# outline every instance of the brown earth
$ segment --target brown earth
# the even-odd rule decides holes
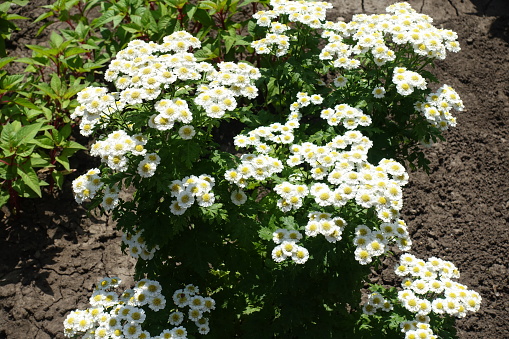
[[[414,253],[422,258],[437,256],[455,263],[462,274],[460,281],[481,294],[483,299],[482,310],[457,322],[459,338],[509,338],[509,179],[509,131],[507,125],[509,114],[509,2],[505,0],[420,0],[410,2],[415,9],[434,17],[435,25],[457,31],[463,51],[437,63],[435,71],[441,82],[451,85],[461,96],[467,109],[458,115],[458,126],[445,134],[447,141],[438,143],[426,151],[432,163],[430,176],[420,172],[410,173],[411,180],[405,191],[404,217],[411,229]],[[27,338],[62,338],[62,321],[70,310],[87,307],[93,284],[101,277],[117,275],[129,284],[132,280],[134,262],[121,253],[119,233],[108,218],[91,215],[75,203],[71,193],[70,176],[62,193],[44,195],[44,199],[24,201],[24,209],[17,221],[4,214],[0,228],[0,338],[18,339]],[[354,13],[382,12],[389,1],[365,0],[360,1],[336,0],[334,15],[348,19]],[[9,49],[10,55],[27,55],[25,44],[43,43],[45,36],[35,38],[36,26],[28,22],[19,22],[22,30],[15,34]],[[47,4],[47,0],[39,0],[22,9],[22,15],[34,18],[44,11],[37,6]],[[90,167],[85,155],[74,160],[79,173]],[[382,281],[391,281],[391,274],[383,272]]]

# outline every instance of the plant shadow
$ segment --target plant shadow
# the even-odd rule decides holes
[[[507,42],[509,42],[509,1],[505,0],[471,0],[472,4],[475,6],[477,11],[474,15],[485,16],[491,16],[496,17],[495,21],[492,24],[489,32],[491,36],[496,37],[502,39]]]

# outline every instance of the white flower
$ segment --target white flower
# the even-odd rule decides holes
[[[196,132],[193,126],[191,125],[185,125],[181,127],[180,126],[178,133],[181,138],[185,140],[189,140],[193,138],[195,136]]]
[[[238,206],[243,204],[247,201],[247,197],[245,193],[242,190],[238,189],[240,190],[236,190],[232,191],[231,195],[231,199],[234,204]]]

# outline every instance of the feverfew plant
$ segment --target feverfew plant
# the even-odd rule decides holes
[[[454,292],[461,286],[446,279],[456,278],[455,268],[438,258],[428,263],[411,265],[405,261],[410,255],[402,255],[405,279],[400,297],[396,291],[374,286],[367,303],[361,304],[361,291],[382,259],[394,250],[410,252],[412,243],[406,223],[400,216],[408,174],[404,165],[426,168],[427,164],[419,145],[442,139],[442,131],[456,124],[450,111],[464,108],[457,93],[447,84],[434,90],[428,87],[436,79],[425,67],[459,49],[454,32],[435,28],[430,17],[415,12],[406,2],[388,6],[386,15],[356,15],[350,23],[325,21],[329,2],[271,1],[268,9],[255,12],[246,37],[238,41],[252,40],[245,61],[207,59],[198,39],[186,31],[176,31],[156,42],[133,40],[111,61],[104,77],[112,85],[81,90],[74,116],[80,119],[81,134],[97,137],[90,154],[100,157],[102,165],[75,180],[73,187],[77,202],[90,201],[111,213],[123,235],[123,249],[137,259],[136,277],[157,280],[165,290],[173,290],[190,279],[207,288],[199,298],[195,288],[178,290],[171,296],[178,308],[161,307],[167,318],[154,317],[142,330],[149,336],[161,331],[168,317],[171,325],[179,326],[185,314],[197,324],[199,333],[219,338],[242,337],[370,337],[377,335],[401,337],[400,323],[406,336],[437,333],[453,327],[449,319],[479,306],[480,296],[465,291],[459,302],[443,287],[448,283]],[[442,303],[441,321],[425,321],[441,299],[454,301],[454,308]],[[391,321],[369,318],[381,308]],[[119,191],[129,187],[134,194],[120,200]],[[203,311],[216,308],[209,320],[202,320]],[[418,325],[406,325],[415,312]],[[165,337],[186,337],[187,331]],[[437,280],[442,289],[430,292]]]

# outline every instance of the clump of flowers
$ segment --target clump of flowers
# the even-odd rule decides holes
[[[204,297],[200,296],[199,287],[189,284],[182,289],[179,289],[174,292],[172,298],[176,307],[171,312],[168,320],[171,325],[178,326],[182,324],[185,320],[187,315],[188,320],[194,323],[197,327],[199,333],[204,335],[209,333],[210,329],[209,324],[209,320],[205,315],[215,309],[215,300],[210,297]]]
[[[312,181],[307,184],[284,181],[274,186],[274,192],[280,196],[276,206],[285,213],[301,209],[309,197],[321,208],[333,207],[338,209],[352,202],[366,209],[373,208],[382,222],[379,228],[372,229],[365,225],[357,225],[356,236],[353,240],[356,246],[355,257],[363,265],[371,263],[373,257],[382,255],[389,250],[391,242],[395,242],[403,250],[409,250],[411,243],[404,222],[398,219],[402,203],[402,188],[408,181],[408,175],[401,164],[391,159],[383,159],[376,166],[367,162],[367,155],[372,145],[372,141],[354,128],[371,125],[371,119],[360,110],[345,104],[336,105],[334,109],[322,109],[320,116],[331,126],[336,126],[341,123],[348,132],[336,136],[323,146],[308,142],[293,145],[294,135],[298,130],[302,116],[300,111],[305,107],[322,104],[323,98],[319,95],[310,95],[302,92],[297,94],[297,99],[291,106],[291,112],[286,123],[259,127],[243,135],[238,135],[234,141],[239,148],[254,148],[254,154],[248,153],[241,156],[242,163],[235,169],[228,170],[225,175],[228,181],[240,187],[246,187],[250,178],[262,181],[282,171],[284,162],[290,168],[307,170]],[[334,243],[342,239],[342,230],[348,223],[339,216],[332,218],[331,213],[315,211],[308,213],[309,221],[305,228],[305,236],[314,237],[321,233],[329,242]],[[309,254],[308,250],[296,244],[295,238],[289,239],[275,237],[279,240],[272,253],[272,258],[278,263],[290,256],[297,264],[307,261]],[[282,148],[290,151],[288,157],[282,161],[266,156]],[[295,253],[299,253],[302,259],[295,260]],[[275,234],[284,235],[283,230],[277,230]]]
[[[453,88],[447,85],[442,85],[436,92],[430,93],[427,97],[425,102],[418,102],[415,104],[418,111],[434,126],[442,130],[446,130],[449,126],[454,127],[456,126],[456,118],[451,114],[451,110],[463,111],[464,107],[463,103],[458,94]]]
[[[106,130],[92,146],[91,154],[102,158],[101,172],[96,168],[72,183],[77,202],[102,198],[102,208],[113,211],[127,251],[138,261],[137,273],[154,274],[171,271],[174,277],[195,277],[201,284],[214,287],[231,324],[225,323],[223,337],[241,336],[247,329],[260,328],[259,318],[272,327],[260,336],[313,337],[310,323],[317,324],[334,312],[350,318],[343,322],[358,323],[360,312],[350,312],[350,306],[358,302],[351,290],[361,290],[371,270],[394,247],[408,252],[412,245],[407,226],[400,214],[403,204],[403,189],[409,178],[404,161],[425,163],[418,148],[420,142],[429,143],[441,137],[441,131],[456,124],[451,109],[463,109],[458,94],[446,84],[433,93],[428,87],[434,78],[422,69],[433,61],[459,49],[454,32],[435,28],[430,17],[415,12],[406,2],[389,6],[385,15],[355,15],[352,22],[327,22],[325,18],[330,4],[322,2],[272,0],[269,9],[255,13],[242,46],[255,53],[252,63],[227,61],[229,53],[203,61],[211,45],[199,51],[201,41],[184,31],[173,32],[159,43],[133,40],[109,65],[105,76],[117,89],[109,94],[105,87],[89,87],[80,92],[74,116],[82,118],[81,130],[84,135]],[[395,298],[378,291],[369,295],[363,307],[364,317],[378,311],[416,313],[415,323],[401,325],[408,337],[434,334],[426,319],[431,314],[461,316],[478,306],[476,297],[449,280],[456,277],[455,269],[442,261],[435,265],[405,256],[397,272],[405,278],[401,294]],[[165,330],[159,338],[186,337],[188,327],[182,327],[184,319],[195,323],[199,333],[209,333],[208,317],[204,315],[215,307],[215,300],[200,296],[194,284],[174,292],[168,323],[176,328]],[[119,305],[143,306],[135,296],[125,300],[104,289],[97,291],[98,307],[113,309]],[[118,191],[129,184],[137,188],[130,201],[118,200]],[[294,311],[294,290],[298,290],[307,312]],[[331,294],[316,295],[316,286],[326,281]],[[325,331],[344,334],[341,325],[330,323]],[[70,326],[69,334],[78,329]]]
[[[122,233],[122,242],[125,247],[126,245],[126,252],[132,257],[136,259],[140,258],[144,260],[151,260],[156,252],[160,247],[157,245],[151,248],[148,247],[142,235],[143,231],[138,231],[134,234],[128,233]]]
[[[363,312],[367,315],[374,315],[380,310],[386,311],[393,309],[395,302],[403,306],[403,308],[416,315],[414,319],[401,322],[400,327],[406,338],[438,338],[434,334],[430,319],[445,316],[464,318],[468,312],[478,312],[482,299],[478,293],[455,281],[461,275],[453,263],[436,257],[431,257],[426,261],[420,259],[409,253],[405,253],[400,256],[400,262],[396,265],[394,270],[397,275],[403,278],[402,289],[398,292],[395,300],[386,299],[379,293],[374,293],[369,296],[367,301],[363,306]]]
[[[214,203],[215,199],[214,193],[211,190],[215,182],[214,178],[205,174],[198,176],[191,175],[180,180],[174,180],[170,183],[169,188],[171,192],[171,196],[175,199],[170,204],[171,213],[175,215],[181,215],[192,205],[196,202],[200,207],[209,207]]]
[[[182,315],[174,312],[170,316],[168,324],[171,328],[163,330],[159,335],[153,336],[142,327],[147,317],[146,308],[156,312],[166,309],[166,300],[162,292],[161,285],[156,280],[143,279],[136,282],[134,288],[125,290],[119,295],[115,290],[120,286],[121,280],[116,277],[110,278],[106,277],[98,282],[90,299],[91,307],[84,310],[76,310],[69,313],[64,321],[65,337],[73,337],[80,334],[84,338],[148,338],[160,339],[167,338],[187,338],[187,328],[180,325],[184,319]],[[209,297],[204,298],[198,295],[198,288],[192,285],[187,285],[185,289],[175,291],[174,298],[175,305],[179,307],[190,306],[189,316],[195,323],[200,334],[207,334],[210,330],[208,320],[203,317],[203,313],[209,312],[215,308],[215,301]]]
[[[398,295],[399,300],[407,310],[422,315],[427,315],[432,312],[438,315],[447,314],[459,318],[465,317],[468,312],[475,312],[479,310],[481,299],[480,295],[476,291],[468,290],[465,285],[458,283],[453,280],[459,278],[460,275],[458,270],[453,263],[433,256],[426,261],[417,258],[410,254],[405,254],[400,257],[400,263],[395,269],[396,274],[404,278],[402,285],[403,289]]]
[[[287,258],[291,258],[295,263],[300,264],[304,264],[309,258],[309,253],[307,249],[303,247],[298,245],[297,242],[302,238],[302,234],[299,232],[294,230],[278,229],[273,234],[273,239],[274,243],[279,244],[272,250],[272,257],[275,262],[282,262]]]
[[[136,164],[137,174],[142,178],[153,177],[161,159],[159,154],[147,152],[147,144],[150,140],[150,133],[131,133],[135,126],[145,125],[157,131],[168,132],[179,125],[177,135],[182,140],[192,140],[211,119],[220,119],[228,112],[234,111],[237,106],[237,98],[242,97],[252,99],[258,95],[258,89],[251,84],[261,76],[257,68],[245,63],[222,62],[217,65],[217,71],[212,64],[205,62],[198,62],[192,53],[186,52],[190,48],[200,48],[200,41],[185,31],[178,31],[164,38],[162,44],[148,43],[141,40],[134,40],[124,49],[119,52],[106,71],[106,80],[113,82],[119,91],[110,93],[104,87],[88,87],[78,94],[79,105],[73,114],[73,118],[81,117],[81,133],[87,136],[92,134],[99,128],[114,124],[121,120],[136,119],[127,128],[114,131],[94,143],[91,148],[91,155],[100,157],[102,162],[115,172],[126,172],[132,162]],[[75,182],[75,195],[78,202],[93,198],[101,186],[91,186],[81,178]],[[192,102],[172,94],[179,91],[190,92],[190,86],[195,86],[197,95]],[[212,204],[214,200],[212,194],[205,191],[204,195],[195,196],[202,205]],[[184,212],[189,203],[181,201],[174,209],[179,213]],[[154,109],[145,111],[140,105],[151,101]],[[194,82],[200,79],[207,79],[198,86]]]
[[[102,187],[104,183],[101,181],[100,170],[95,168],[88,170],[86,174],[80,176],[73,181],[73,190],[76,201],[80,203],[88,199],[92,199]]]

